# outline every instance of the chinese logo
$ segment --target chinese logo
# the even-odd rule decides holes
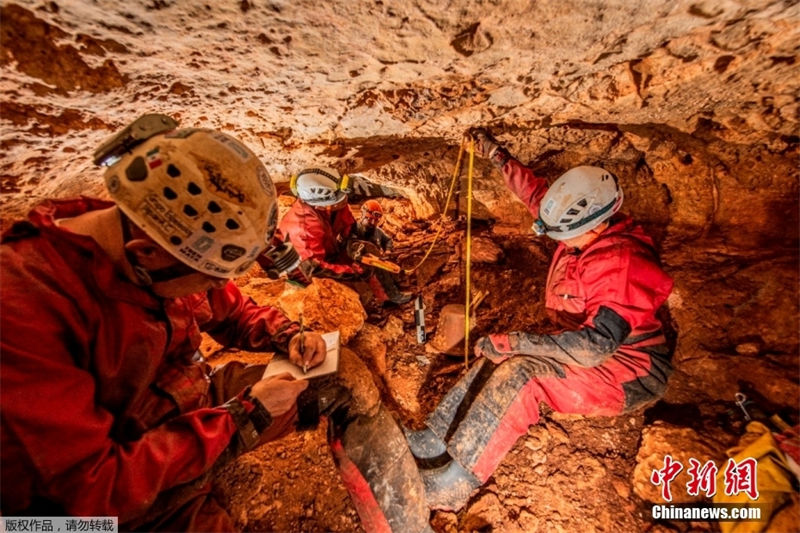
[[[726,464],[723,477],[725,495],[731,496],[743,493],[747,494],[751,500],[756,500],[759,496],[757,485],[757,461],[753,458],[746,458],[738,463],[731,457]],[[690,479],[686,484],[687,493],[691,496],[698,496],[702,492],[709,498],[714,496],[717,491],[717,479],[718,467],[710,460],[703,464],[696,459],[690,458],[687,473]],[[671,483],[685,467],[679,462],[674,460],[670,455],[665,455],[664,460],[664,467],[653,471],[649,480],[656,486],[661,486],[662,498],[668,502],[672,501]]]

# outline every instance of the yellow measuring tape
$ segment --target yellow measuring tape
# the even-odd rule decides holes
[[[472,190],[473,174],[474,152],[474,140],[469,140],[469,157],[467,187],[467,220],[466,243],[466,264],[465,283],[466,287],[465,310],[465,327],[464,356],[465,368],[469,369],[469,356],[470,322],[471,278],[471,229],[472,207]]]
[[[442,222],[444,221],[455,186],[455,184],[460,173],[462,156],[464,151],[465,143],[463,139],[459,149],[456,163],[446,199],[446,201],[439,220],[439,228],[437,231],[431,244],[423,257],[417,265],[410,269],[405,269],[405,274],[410,274],[416,270],[427,260],[439,238],[444,228]]]
[[[466,245],[466,270],[465,279],[466,291],[465,314],[465,336],[464,347],[465,367],[468,368],[469,364],[470,311],[471,289],[471,230],[472,208],[472,191],[474,160],[474,140],[469,140],[469,157],[467,183],[467,222]],[[443,224],[461,169],[461,164],[466,142],[462,140],[459,150],[456,163],[443,210],[439,220],[439,227],[428,249],[419,263],[412,268],[403,270],[406,274],[410,274],[419,268],[428,259],[444,228]]]

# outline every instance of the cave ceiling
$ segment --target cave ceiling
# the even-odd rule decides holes
[[[170,114],[186,126],[211,126],[240,137],[260,155],[276,181],[284,181],[304,166],[325,164],[401,188],[413,199],[419,215],[432,214],[441,204],[442,191],[452,170],[462,132],[472,125],[487,125],[521,159],[551,179],[576,164],[601,164],[620,175],[633,213],[678,233],[696,235],[718,230],[747,243],[797,238],[796,222],[789,232],[775,225],[797,221],[798,51],[800,44],[800,6],[797,2],[756,0],[630,1],[335,1],[331,2],[246,0],[218,2],[153,0],[145,2],[15,0],[2,5],[2,182],[4,215],[16,215],[42,197],[103,193],[97,171],[91,168],[91,151],[111,133],[146,111]],[[497,218],[526,216],[494,175],[478,183],[475,197]],[[479,162],[476,173],[491,176],[491,168]]]

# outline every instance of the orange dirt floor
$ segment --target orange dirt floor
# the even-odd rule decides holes
[[[783,334],[772,316],[793,293],[780,287],[797,287],[796,257],[729,249],[710,240],[665,246],[662,255],[666,270],[676,279],[675,291],[670,301],[672,322],[678,338],[674,372],[665,398],[655,405],[619,417],[595,418],[555,413],[543,405],[543,419],[518,441],[493,475],[460,512],[432,512],[431,525],[436,532],[471,531],[601,531],[616,532],[719,531],[718,523],[704,522],[652,521],[647,502],[636,494],[634,475],[643,429],[657,420],[694,431],[705,444],[719,453],[736,443],[744,425],[733,403],[734,392],[751,382],[770,408],[796,412],[800,394],[796,381],[797,355],[791,336],[792,318],[784,317]],[[217,473],[217,494],[244,531],[362,531],[357,514],[339,478],[326,443],[324,423],[315,431],[292,435],[248,453]],[[416,340],[412,302],[399,308],[370,310],[366,325],[349,345],[370,366],[384,401],[401,424],[418,429],[437,402],[464,372],[463,358],[441,355]],[[473,263],[472,290],[489,292],[478,309],[470,338],[494,332],[517,330],[543,331],[551,327],[543,309],[543,289],[553,243],[519,231],[477,221],[473,228],[473,238],[486,237],[501,248],[502,256],[496,264]],[[450,222],[427,262],[412,275],[401,278],[401,286],[424,296],[428,338],[432,339],[442,305],[463,302],[463,260],[461,255],[464,221]],[[417,264],[433,237],[433,226],[425,221],[411,221],[397,234],[394,258],[406,267]],[[241,282],[256,301],[274,296],[276,289],[271,285],[249,283],[262,274],[256,273]],[[205,348],[212,364],[242,356]],[[757,320],[771,320],[769,331],[758,331]],[[795,514],[790,522],[800,525]]]

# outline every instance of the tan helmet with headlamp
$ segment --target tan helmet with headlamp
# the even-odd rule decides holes
[[[233,278],[247,270],[271,242],[277,222],[276,192],[272,181],[258,157],[239,141],[221,132],[205,129],[175,129],[179,124],[166,115],[144,115],[101,146],[95,153],[95,163],[107,167],[105,181],[109,192],[123,213],[155,242],[184,264],[197,271],[214,277]]]

